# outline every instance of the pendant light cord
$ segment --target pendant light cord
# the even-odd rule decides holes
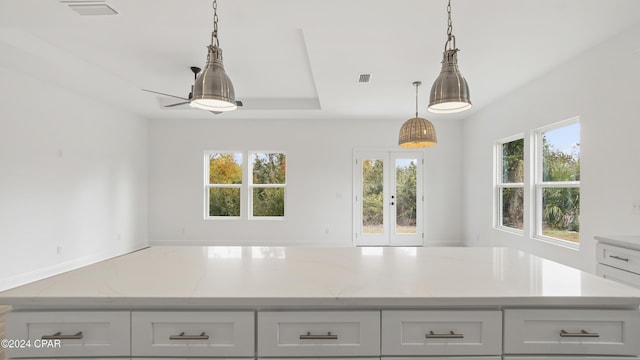
[[[419,82],[415,82],[416,90],[416,100],[415,113],[415,117],[418,118],[418,92]]]
[[[418,93],[418,87],[423,83],[420,81],[414,81],[413,84],[416,88],[416,93],[415,110],[415,117],[418,118],[418,98],[419,100]]]

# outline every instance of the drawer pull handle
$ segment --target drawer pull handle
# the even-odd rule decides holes
[[[596,338],[601,336],[597,333],[590,333],[582,329],[580,333],[569,333],[564,330],[560,330],[560,336],[563,337],[583,337]]]
[[[338,335],[330,333],[329,331],[326,335],[313,335],[309,332],[305,333],[307,334],[301,335],[299,337],[300,340],[336,340],[338,339]]]
[[[432,331],[431,331],[427,334],[425,334],[425,338],[432,339],[459,339],[464,338],[464,334],[457,334],[452,331],[451,331],[447,334],[436,334]]]
[[[615,259],[627,262],[630,260],[628,258],[624,258],[619,256],[613,255],[609,255],[609,257]]]
[[[83,338],[83,336],[82,332],[77,332],[76,334],[72,335],[64,335],[60,333],[62,332],[57,332],[52,335],[45,335],[40,338],[43,340],[79,340]]]
[[[186,336],[184,332],[182,332],[178,335],[174,335],[170,336],[169,340],[207,340],[209,339],[209,335],[208,334],[207,336],[205,332],[203,332],[199,335],[187,335]]]

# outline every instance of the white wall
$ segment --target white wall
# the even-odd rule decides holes
[[[352,245],[352,161],[354,148],[397,147],[398,130],[405,119],[382,120],[228,120],[213,116],[205,121],[183,120],[152,120],[149,124],[149,238],[152,244],[170,243],[191,244]],[[203,220],[203,155],[205,150],[271,150],[284,151],[287,155],[287,193],[286,216],[285,220]],[[427,244],[455,244],[461,242],[461,147],[460,138],[462,129],[461,121],[435,122],[440,144],[425,151],[425,185],[426,209],[425,238]]]
[[[563,263],[589,271],[595,271],[595,243],[593,237],[599,234],[640,234],[640,216],[631,212],[632,201],[640,199],[640,163],[637,158],[640,153],[638,100],[640,79],[640,26],[636,26],[602,44],[487,107],[464,122],[464,236],[467,244],[474,245],[515,247]],[[492,228],[493,189],[493,147],[496,140],[519,133],[530,134],[530,130],[576,116],[581,117],[581,208],[580,251],[572,250],[531,239],[528,235],[518,236]]]
[[[127,252],[145,245],[147,238],[147,121],[107,106],[84,96],[21,74],[0,65],[0,184],[0,291],[11,287]]]

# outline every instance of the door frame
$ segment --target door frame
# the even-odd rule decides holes
[[[353,170],[352,187],[353,191],[352,214],[352,238],[354,246],[424,246],[424,152],[419,150],[411,149],[387,148],[358,148],[353,150]],[[397,234],[395,230],[396,206],[391,207],[391,195],[395,196],[393,201],[397,200],[395,193],[395,160],[407,156],[417,159],[416,178],[416,234]],[[384,185],[383,190],[383,234],[362,234],[362,159],[380,159],[384,161],[383,174]]]

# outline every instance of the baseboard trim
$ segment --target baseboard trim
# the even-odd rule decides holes
[[[196,240],[153,240],[149,242],[149,246],[264,246],[289,246],[298,247],[302,246],[323,247],[355,247],[351,241],[345,242],[310,241],[301,242],[287,241],[242,241]],[[425,242],[424,247],[461,247],[465,246],[463,242],[457,241],[431,241],[429,242]]]
[[[303,246],[330,247],[349,247],[353,246],[351,242],[337,242],[315,241],[304,242],[284,241],[226,241],[194,240],[154,240],[149,242],[149,246],[260,246],[264,247],[269,246],[286,246],[299,247]]]
[[[14,276],[2,279],[0,279],[0,291],[3,291],[56,275],[115,257],[145,248],[149,246],[147,243],[138,243],[129,247],[87,256],[68,261]]]

